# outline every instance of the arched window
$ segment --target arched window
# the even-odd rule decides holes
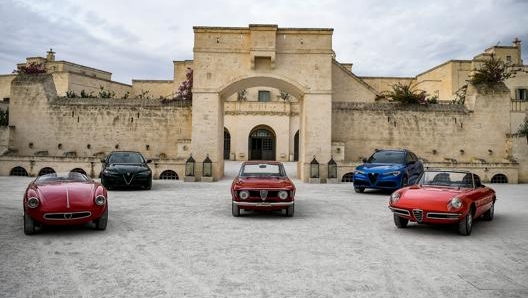
[[[166,170],[162,172],[159,177],[160,180],[179,180],[179,176],[178,175],[175,171],[170,170]]]
[[[47,174],[56,173],[56,172],[53,168],[49,167],[45,167],[43,168],[39,171],[38,176],[46,175]]]
[[[341,182],[353,182],[353,172],[349,172],[349,173],[344,174],[342,178]]]
[[[12,168],[10,172],[10,176],[29,176],[28,172],[22,167],[21,166],[17,166],[13,168]]]
[[[506,175],[502,174],[495,174],[491,179],[491,183],[500,183],[505,184],[503,183],[508,183],[508,179]]]

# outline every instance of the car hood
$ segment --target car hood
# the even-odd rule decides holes
[[[447,203],[456,196],[468,191],[467,189],[460,189],[456,188],[420,186],[415,185],[406,188],[401,192],[400,199],[393,205],[408,208],[419,208],[433,210],[443,210],[447,208]]]
[[[143,164],[110,164],[104,169],[111,171],[119,173],[135,173],[144,171],[149,170],[149,167]]]
[[[60,207],[68,205],[72,207],[77,206],[84,206],[88,204],[91,205],[93,201],[95,190],[95,185],[92,183],[77,182],[73,183],[69,182],[70,183],[56,183],[40,185],[36,188],[40,200],[47,206],[55,206]]]
[[[400,164],[390,164],[370,163],[366,163],[357,167],[356,169],[359,170],[368,172],[381,173],[389,171],[393,171],[400,170],[404,168],[404,165]]]
[[[241,178],[236,178],[233,182],[233,186],[240,189],[243,188],[271,188],[282,189],[293,188],[293,184],[289,178],[279,177],[261,178],[263,177],[245,177]]]

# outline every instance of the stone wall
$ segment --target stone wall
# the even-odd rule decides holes
[[[528,162],[528,155],[525,148],[519,144],[517,140],[512,141],[510,117],[504,115],[510,115],[511,103],[508,89],[502,85],[493,89],[468,87],[467,105],[440,104],[403,106],[395,103],[349,103],[337,102],[333,104],[332,123],[332,141],[345,143],[345,160],[358,163],[362,158],[370,156],[375,149],[388,148],[407,148],[415,152],[428,163],[449,163],[451,166],[464,163],[480,168],[493,168],[492,164],[501,164],[500,168],[517,172],[517,161],[522,172]],[[520,182],[527,181],[524,174],[519,174]],[[510,179],[516,181],[518,176],[510,173]],[[353,164],[347,169],[342,172],[352,171]]]
[[[110,99],[90,98],[86,99],[58,97],[52,80],[49,74],[32,78],[15,80],[13,84],[10,125],[14,126],[15,137],[12,146],[21,155],[31,156],[43,150],[50,156],[63,156],[74,153],[78,156],[90,156],[107,153],[113,150],[137,150],[150,157],[163,156],[167,158],[178,158],[178,140],[191,138],[191,108],[179,106],[175,103],[161,104],[159,100],[119,99]]]

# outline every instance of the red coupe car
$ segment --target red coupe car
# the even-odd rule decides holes
[[[494,190],[482,184],[479,176],[467,171],[439,170],[426,170],[415,185],[402,188],[391,194],[389,202],[389,207],[393,214],[395,225],[399,228],[406,228],[409,221],[426,224],[456,224],[461,235],[470,235],[474,219],[481,217],[486,220],[492,220],[494,215],[494,207],[496,200],[496,194]]]
[[[285,215],[291,217],[294,213],[294,205],[295,187],[293,183],[287,176],[286,172],[282,163],[273,161],[248,161],[242,163],[241,167],[238,174],[234,179],[231,186],[232,204],[232,215],[236,217],[241,215],[241,209],[246,210],[285,210]]]
[[[28,235],[35,233],[37,228],[46,225],[78,225],[93,222],[97,230],[105,230],[107,225],[108,217],[108,212],[107,191],[100,183],[95,181],[83,174],[75,172],[69,172],[67,173],[54,173],[43,175],[38,177],[29,184],[25,192],[23,200],[24,220],[24,233]]]

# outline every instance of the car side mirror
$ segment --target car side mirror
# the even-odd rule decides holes
[[[151,163],[152,161],[153,160],[149,159],[145,161],[148,163]]]
[[[413,161],[410,161],[406,164],[412,165],[410,164],[415,164],[415,163],[414,159]]]
[[[365,158],[363,158],[362,161],[363,163],[367,163],[368,160]]]
[[[102,163],[106,163],[106,160],[105,159],[101,159],[101,161]]]

